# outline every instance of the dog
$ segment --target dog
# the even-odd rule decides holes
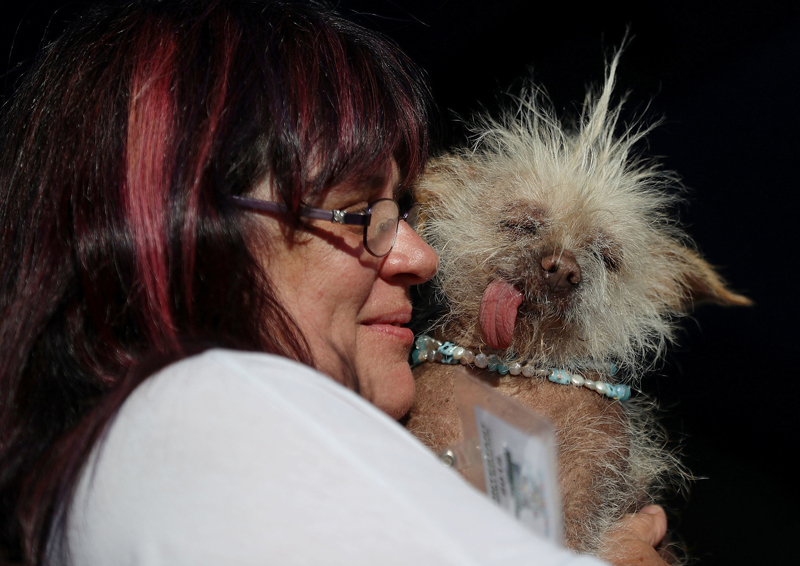
[[[480,115],[470,124],[475,144],[432,160],[415,193],[422,207],[419,233],[439,253],[440,265],[435,282],[437,299],[445,309],[429,333],[458,345],[459,360],[484,382],[550,419],[556,430],[566,545],[577,551],[602,554],[607,534],[623,516],[659,500],[666,489],[679,489],[691,478],[657,422],[654,403],[638,395],[628,400],[624,383],[635,387],[643,374],[652,369],[674,337],[679,320],[697,304],[750,305],[750,300],[729,290],[722,278],[701,256],[669,213],[682,193],[677,177],[639,154],[636,148],[651,128],[639,124],[620,129],[622,102],[611,104],[619,52],[609,62],[603,87],[587,94],[578,120],[565,125],[534,85],[529,85],[499,117]],[[417,390],[415,403],[404,425],[436,452],[463,440],[453,390],[453,365],[422,362],[414,371]],[[414,355],[426,358],[435,356],[435,348],[423,345]]]

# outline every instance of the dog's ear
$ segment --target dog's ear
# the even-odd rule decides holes
[[[703,303],[713,303],[725,306],[747,306],[752,305],[752,301],[747,297],[730,291],[721,276],[694,250],[681,244],[673,242],[667,245],[664,251],[672,264],[675,289],[676,293],[671,295],[675,298],[671,307],[680,312],[686,312]]]

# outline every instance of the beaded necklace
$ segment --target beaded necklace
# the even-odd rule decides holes
[[[601,381],[588,379],[579,374],[559,369],[551,369],[537,368],[531,365],[523,365],[516,362],[509,364],[505,363],[496,355],[476,354],[470,350],[450,342],[443,342],[426,335],[419,335],[415,342],[415,348],[411,354],[415,367],[425,362],[435,362],[453,365],[458,364],[471,366],[499,373],[501,375],[509,374],[514,376],[521,375],[525,377],[545,377],[552,382],[565,385],[581,386],[613,399],[624,401],[630,398],[630,388],[623,384],[614,384]],[[613,376],[617,371],[616,365],[609,363],[587,363],[585,368],[597,371],[603,371]]]

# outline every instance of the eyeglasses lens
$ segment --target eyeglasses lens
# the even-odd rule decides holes
[[[374,202],[370,209],[371,215],[371,220],[366,232],[366,244],[369,250],[378,257],[388,254],[394,243],[397,232],[399,217],[399,209],[398,205],[395,201],[388,199],[384,199]]]

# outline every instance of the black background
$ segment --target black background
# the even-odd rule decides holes
[[[644,388],[659,398],[674,436],[683,436],[687,462],[695,474],[708,478],[693,484],[688,503],[675,499],[671,526],[680,532],[693,555],[704,564],[798,564],[800,555],[795,545],[800,527],[800,488],[790,461],[798,454],[800,426],[796,356],[800,342],[798,298],[798,180],[800,113],[800,3],[785,1],[680,1],[604,3],[596,7],[569,2],[441,0],[416,1],[356,0],[337,3],[344,13],[391,36],[428,74],[442,123],[437,135],[442,143],[461,139],[452,117],[466,115],[482,106],[491,109],[514,82],[532,72],[560,112],[575,113],[587,86],[602,81],[605,61],[629,29],[632,40],[625,51],[618,74],[619,92],[630,91],[627,119],[643,113],[652,120],[666,119],[650,137],[645,152],[679,173],[689,190],[688,204],[679,209],[680,218],[709,261],[718,267],[734,288],[755,300],[753,308],[701,307],[685,324],[685,329],[660,370],[646,380]],[[6,68],[13,69],[29,60],[33,51],[88,3],[38,0],[4,13],[0,51]],[[13,70],[2,77],[2,89],[6,97],[19,73]]]

